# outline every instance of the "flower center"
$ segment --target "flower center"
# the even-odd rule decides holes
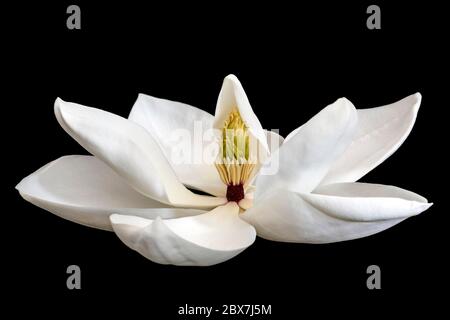
[[[242,184],[238,184],[240,185],[228,185],[227,190],[226,197],[228,201],[233,201],[238,202],[243,199],[244,199],[245,195],[244,192],[244,188]]]
[[[221,148],[219,156],[215,164],[217,170],[223,183],[227,186],[227,200],[238,202],[244,198],[245,194],[245,189],[253,177],[253,173],[256,163],[250,156],[250,137],[247,126],[242,119],[237,109],[234,109],[225,121],[222,130],[220,144]]]

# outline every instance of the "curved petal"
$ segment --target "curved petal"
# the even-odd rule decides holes
[[[308,243],[328,243],[349,240],[368,236],[384,230],[411,216],[419,214],[431,206],[424,198],[416,194],[396,187],[370,184],[354,183],[343,183],[324,186],[318,189],[318,193],[304,194],[278,189],[267,195],[251,208],[240,216],[255,227],[259,236],[268,239],[278,241]]]
[[[147,258],[157,263],[190,266],[202,266],[213,265],[228,260],[240,253],[254,242],[256,235],[255,229],[239,218],[239,206],[233,202],[229,203],[204,214],[193,217],[188,217],[176,219],[162,220],[158,218],[154,220],[150,220],[137,217],[118,215],[114,214],[110,217],[114,230],[120,239],[129,247],[135,250]]]
[[[157,214],[164,218],[172,218],[203,213],[204,211],[191,209],[161,208],[165,205],[142,195],[132,188],[110,168],[101,161],[91,156],[72,155],[62,157],[46,165],[22,180],[16,187],[24,199],[39,207],[49,211],[61,217],[80,224],[106,230],[112,230],[108,216],[113,212],[119,212],[123,214],[131,214],[149,218],[157,218],[152,208],[159,208]]]
[[[154,138],[141,126],[119,116],[98,109],[86,107],[81,105],[64,101],[58,98],[55,102],[55,114],[62,127],[83,147],[108,165],[133,187],[142,194],[164,203],[176,206],[187,207],[213,207],[225,203],[226,199],[198,195],[193,193],[180,183]]]
[[[275,174],[267,175],[261,175],[257,177],[255,199],[258,199],[264,193],[271,189],[280,188],[298,192],[310,192],[317,186],[326,174],[335,159],[343,152],[350,142],[354,133],[357,121],[356,110],[349,100],[341,98],[334,103],[326,107],[311,119],[296,132],[295,136],[284,142],[280,149],[273,153],[271,156],[269,164],[273,164],[274,161],[278,161],[278,169]]]
[[[243,88],[236,76],[232,75],[228,75],[224,80],[218,99],[216,107],[214,121],[213,125],[215,129],[221,130],[225,121],[228,117],[231,111],[235,108],[237,108],[243,120],[248,127],[251,134],[258,142],[258,146],[262,147],[261,151],[258,147],[257,152],[261,160],[265,160],[269,151],[266,135],[260,123],[251,106]]]
[[[215,157],[208,153],[209,148],[213,152],[215,142],[212,130],[214,117],[205,111],[183,103],[157,98],[140,93],[129,115],[129,119],[145,128],[155,139],[181,182],[190,187],[219,196],[225,196],[226,188],[219,176],[214,165]]]
[[[396,151],[405,140],[411,131],[415,122],[421,99],[420,93],[417,93],[392,104],[370,109],[358,109],[358,127],[352,142],[347,149],[335,162],[321,184],[325,184],[341,182],[353,182],[358,180],[385,160]]]

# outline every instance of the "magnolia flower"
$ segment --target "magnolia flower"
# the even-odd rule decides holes
[[[419,92],[395,103],[377,108],[357,110],[348,99],[342,98],[325,108],[305,124],[292,132],[284,139],[276,134],[263,130],[238,79],[231,74],[225,78],[218,100],[214,116],[189,105],[140,94],[127,119],[104,111],[57,99],[54,108],[56,117],[62,128],[94,156],[71,155],[57,159],[22,180],[16,187],[24,199],[63,218],[88,226],[113,231],[128,246],[154,262],[178,265],[213,265],[234,257],[252,244],[257,236],[276,241],[307,243],[327,243],[354,239],[375,234],[427,209],[432,205],[426,199],[412,192],[392,186],[355,182],[390,156],[404,141],[412,129],[421,100]],[[212,143],[218,151],[214,161],[179,163],[171,156],[173,145],[167,138],[176,130],[194,131],[196,123],[217,131]],[[279,166],[273,173],[258,176],[263,167],[275,163]],[[191,149],[196,148],[192,140],[185,140]],[[191,190],[200,190],[207,194],[200,194]]]

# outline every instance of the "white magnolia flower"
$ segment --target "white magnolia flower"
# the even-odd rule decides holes
[[[342,98],[325,108],[305,124],[292,132],[285,139],[263,130],[238,79],[232,75],[225,77],[214,115],[188,105],[140,94],[128,119],[100,110],[56,99],[55,113],[60,126],[94,156],[71,155],[57,159],[22,180],[16,187],[24,199],[61,217],[87,226],[114,231],[125,244],[154,262],[179,265],[213,265],[234,257],[253,243],[257,235],[270,240],[305,243],[327,243],[360,238],[382,231],[413,215],[417,215],[431,206],[424,197],[397,187],[355,182],[390,156],[404,141],[413,127],[421,99],[419,92],[395,103],[377,108],[356,110],[349,100]],[[173,131],[180,129],[192,131],[198,121],[206,128],[220,129],[218,144],[220,151],[216,163],[177,163],[170,158],[172,145],[167,139]],[[260,175],[254,180],[264,160],[268,164],[276,160],[280,167],[274,174]],[[212,196],[194,193],[190,189],[202,190]],[[256,154],[250,145],[258,145]]]

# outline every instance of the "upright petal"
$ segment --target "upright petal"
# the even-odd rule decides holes
[[[259,155],[264,160],[269,150],[266,135],[260,123],[251,106],[243,88],[236,76],[232,75],[228,75],[224,80],[218,99],[215,113],[214,124],[214,128],[221,130],[225,121],[234,108],[238,110],[241,117],[249,128],[250,133],[257,140],[259,145],[262,149],[258,149]]]
[[[157,218],[152,208],[158,208],[157,215],[166,218],[172,218],[198,214],[204,211],[191,209],[163,208],[165,205],[142,195],[132,188],[110,168],[101,161],[92,156],[71,155],[59,158],[48,164],[22,180],[16,187],[24,199],[65,219],[88,226],[106,230],[112,230],[109,217],[112,212],[136,215],[148,218]]]
[[[159,218],[152,220],[115,214],[110,217],[114,230],[120,239],[129,247],[135,250],[147,258],[157,263],[190,266],[204,266],[213,265],[228,260],[240,253],[254,242],[256,235],[255,229],[239,218],[239,208],[236,203],[231,202],[207,213],[193,217],[188,217],[176,219],[163,220]]]
[[[411,216],[419,214],[431,206],[424,198],[416,194],[396,187],[361,183],[344,183],[324,186],[317,189],[316,193],[298,193],[280,189],[274,190],[240,216],[255,227],[259,236],[271,240],[289,242],[312,243],[328,243],[349,240],[368,236],[384,230]]]
[[[198,195],[193,193],[180,183],[154,138],[141,126],[128,120],[108,112],[93,108],[86,107],[75,103],[65,102],[58,98],[55,103],[55,114],[60,124],[80,145],[107,164],[126,181],[139,192],[158,201],[175,206],[190,207],[213,207],[225,203],[226,199]]]
[[[421,99],[420,93],[417,93],[392,104],[370,109],[358,109],[358,127],[352,142],[347,149],[337,160],[333,165],[321,184],[325,184],[341,182],[353,182],[358,180],[381,163],[396,151],[405,140],[411,131],[415,122]]]
[[[287,138],[280,148],[271,155],[270,161],[278,161],[278,169],[275,174],[258,176],[255,196],[256,200],[264,193],[271,189],[280,188],[298,192],[310,192],[317,186],[326,174],[334,161],[347,147],[351,140],[355,130],[357,121],[356,111],[351,102],[344,98],[340,98],[334,103],[326,107],[296,131],[296,133],[288,141]]]
[[[212,144],[216,144],[212,130],[214,117],[205,111],[183,103],[157,98],[151,96],[140,94],[131,111],[129,119],[145,128],[155,139],[175,172],[180,182],[193,188],[219,196],[224,196],[226,192],[226,187],[221,181],[214,165],[215,158],[211,156],[208,150],[214,151]]]

